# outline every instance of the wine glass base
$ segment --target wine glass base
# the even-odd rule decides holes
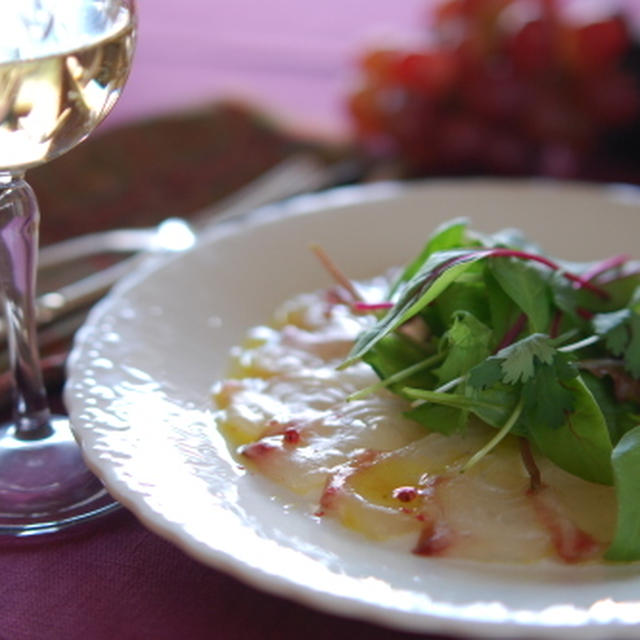
[[[100,482],[84,463],[79,446],[73,437],[67,417],[56,416],[51,419],[51,433],[43,438],[29,440],[16,438],[13,425],[0,427],[0,535],[25,536],[54,533],[105,515],[117,509],[120,505],[114,501]]]

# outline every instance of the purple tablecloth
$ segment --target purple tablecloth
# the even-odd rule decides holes
[[[128,513],[122,511],[92,529],[45,542],[30,541],[12,545],[4,544],[0,556],[0,615],[2,640],[186,640],[217,639],[231,640],[340,639],[365,637],[369,640],[397,640],[414,636],[317,612],[302,606],[255,590],[221,573],[192,560],[172,545],[146,530]]]

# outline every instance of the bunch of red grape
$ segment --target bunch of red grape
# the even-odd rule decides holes
[[[640,60],[627,18],[623,13],[592,16],[569,15],[562,0],[448,0],[436,6],[429,31],[431,41],[419,50],[375,50],[366,54],[361,63],[363,85],[348,100],[358,136],[368,154],[394,158],[412,175],[479,173],[565,177],[584,177],[606,157],[618,163],[622,153],[627,161],[640,157]]]

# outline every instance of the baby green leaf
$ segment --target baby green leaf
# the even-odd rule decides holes
[[[490,325],[494,331],[494,348],[498,346],[502,338],[519,316],[522,313],[520,309],[505,292],[496,280],[490,269],[484,269],[485,295],[485,304],[488,304],[488,309],[490,317]]]
[[[399,333],[393,333],[388,335],[376,344],[374,348],[365,354],[363,360],[372,367],[381,380],[350,395],[348,400],[355,400],[366,396],[380,389],[385,388],[398,392],[398,386],[432,387],[436,379],[431,369],[443,360],[445,354],[435,353],[429,354],[419,347],[416,343]]]
[[[626,308],[613,312],[597,314],[593,317],[592,322],[595,333],[604,338],[607,349],[614,355],[623,357],[626,369],[636,378],[640,378],[640,314],[632,309]]]
[[[564,383],[574,396],[574,410],[566,415],[564,423],[558,428],[531,418],[527,422],[530,438],[543,454],[563,469],[586,480],[603,484],[612,484],[613,478],[610,458],[612,449],[609,433],[605,419],[595,399],[581,378],[577,377]]]
[[[497,281],[505,292],[520,308],[528,317],[533,332],[541,332],[547,329],[550,319],[550,297],[548,281],[548,272],[544,272],[535,265],[522,260],[512,259],[493,259],[489,261],[490,269]]]
[[[486,389],[478,389],[466,385],[465,394],[474,400],[471,411],[484,422],[495,428],[501,428],[520,401],[521,393],[512,386],[499,383]],[[527,433],[519,420],[510,430],[517,435],[526,436]]]
[[[467,272],[461,276],[447,287],[438,298],[437,302],[433,309],[443,327],[448,327],[453,314],[461,310],[471,312],[479,321],[489,324],[491,320],[490,313],[487,303],[487,291],[482,277],[476,277],[475,273]]]
[[[457,407],[425,403],[414,408],[404,413],[405,417],[415,421],[424,426],[431,431],[439,432],[445,435],[449,435],[453,433],[463,431],[467,423],[468,411]]]
[[[377,343],[375,347],[368,352],[364,360],[374,369],[380,378],[384,379],[417,363],[433,355],[433,351],[429,352],[420,345],[400,333],[394,333],[388,335]],[[432,375],[425,374],[412,382],[413,386],[427,385],[436,381]]]
[[[391,296],[395,293],[401,284],[411,279],[421,268],[427,259],[434,253],[448,250],[458,248],[465,245],[466,239],[466,232],[468,224],[468,219],[464,218],[457,218],[446,222],[442,225],[436,228],[429,238],[425,246],[418,256],[409,264],[391,289]]]
[[[536,369],[536,375],[530,379],[523,385],[524,413],[527,423],[544,424],[552,428],[562,427],[567,415],[574,410],[574,394],[570,388],[560,382],[558,369],[555,364],[541,364]],[[577,376],[577,370],[573,369],[573,377]]]
[[[640,486],[640,426],[636,426],[622,437],[612,453],[612,464],[615,481],[618,509],[617,525],[613,542],[605,554],[605,559],[613,561],[631,561],[640,560],[640,500],[638,500],[638,490]]]
[[[593,317],[592,322],[595,333],[603,337],[608,350],[614,355],[622,355],[629,338],[628,334],[627,325],[631,316],[631,311],[625,308],[614,312],[597,314]]]
[[[442,252],[432,255],[421,269],[407,284],[394,306],[377,324],[361,333],[348,357],[342,364],[340,368],[344,368],[352,364],[359,359],[381,339],[418,313],[431,302],[437,298],[445,289],[476,262],[484,257],[481,253],[464,250]]]
[[[613,383],[609,380],[603,377],[598,377],[586,371],[582,371],[580,375],[598,403],[606,420],[612,442],[615,445],[625,433],[637,425],[633,417],[633,405],[629,402],[622,402],[616,399],[614,392],[612,391]]]
[[[630,328],[631,336],[624,357],[626,368],[632,374],[634,378],[640,378],[640,314],[636,313],[633,313],[630,322]]]

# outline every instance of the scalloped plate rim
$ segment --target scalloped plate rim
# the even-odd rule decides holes
[[[223,553],[204,541],[196,539],[184,526],[170,520],[147,503],[142,495],[115,474],[113,464],[103,458],[104,451],[95,448],[93,437],[95,428],[82,414],[87,408],[87,398],[77,393],[91,347],[88,343],[105,317],[128,295],[141,289],[165,270],[177,269],[189,254],[205,251],[225,238],[234,238],[266,225],[280,226],[300,216],[316,216],[341,208],[364,207],[380,202],[397,203],[420,192],[428,196],[432,190],[497,190],[522,189],[524,194],[530,189],[540,189],[561,194],[576,193],[578,198],[594,196],[605,200],[617,189],[636,206],[637,191],[622,185],[599,186],[575,184],[567,186],[544,181],[440,180],[407,185],[393,182],[364,186],[346,187],[312,195],[303,196],[253,212],[245,217],[216,225],[203,236],[194,249],[183,255],[166,258],[151,257],[139,270],[119,283],[91,312],[84,327],[79,331],[67,365],[69,374],[65,395],[76,433],[89,465],[103,481],[109,490],[149,528],[174,543],[191,556],[213,567],[229,573],[254,586],[329,612],[376,622],[384,626],[410,631],[460,633],[481,637],[529,637],[533,636],[563,638],[636,637],[639,624],[598,622],[594,619],[587,623],[551,624],[524,618],[522,622],[492,622],[490,618],[476,619],[450,613],[442,615],[437,609],[413,611],[385,608],[355,596],[351,597],[297,583],[288,575],[279,575],[262,567],[252,565],[241,555]]]

